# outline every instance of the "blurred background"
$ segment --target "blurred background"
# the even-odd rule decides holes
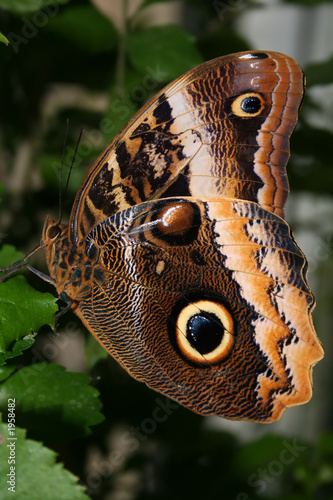
[[[37,335],[33,350],[26,351],[18,363],[23,367],[40,360],[58,363],[70,370],[88,373],[100,393],[105,421],[91,428],[91,435],[74,437],[65,431],[63,440],[52,426],[45,425],[46,414],[19,411],[17,425],[27,429],[27,437],[44,443],[59,454],[58,460],[79,477],[88,498],[103,500],[124,500],[193,498],[250,500],[259,499],[333,499],[332,341],[333,299],[333,171],[332,162],[333,122],[333,2],[309,0],[266,1],[228,0],[191,0],[170,2],[149,0],[62,0],[57,2],[34,0],[0,0],[0,30],[10,43],[0,43],[0,181],[2,185],[0,213],[0,240],[26,252],[38,244],[45,215],[57,218],[61,156],[66,119],[70,120],[64,164],[65,179],[80,131],[84,128],[68,190],[65,220],[69,217],[72,201],[87,171],[101,151],[137,110],[164,85],[203,61],[229,53],[251,49],[272,50],[290,54],[302,66],[307,78],[307,91],[298,126],[291,139],[291,158],[288,168],[291,192],[287,207],[286,218],[309,262],[309,282],[318,301],[313,316],[316,329],[325,349],[325,357],[314,370],[314,396],[308,404],[287,410],[279,422],[267,425],[200,417],[182,408],[170,409],[162,397],[130,378],[100,347],[71,312],[62,317],[56,336],[46,327]],[[28,281],[39,290],[53,293],[52,287],[27,274]],[[34,259],[34,266],[47,273],[43,252]],[[155,407],[163,408],[165,418],[161,422],[153,418]]]

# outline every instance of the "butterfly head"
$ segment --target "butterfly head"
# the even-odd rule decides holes
[[[54,242],[58,237],[61,232],[64,225],[57,223],[59,222],[55,222],[49,217],[51,216],[46,216],[44,223],[42,234],[42,246],[44,247],[50,244],[50,242]]]
[[[60,221],[55,221],[51,219],[51,217],[47,215],[45,219],[43,228],[42,232],[41,243],[42,248],[46,248],[56,242],[61,234],[67,232],[68,227],[64,224],[58,222]]]
[[[52,220],[50,216],[46,216],[44,223],[41,239],[41,247],[45,250],[47,259],[47,263],[52,277],[54,278],[57,276],[53,276],[52,270],[54,267],[55,262],[59,261],[59,256],[60,248],[68,247],[68,239],[66,246],[66,242],[68,230],[67,226],[56,221]]]
[[[45,219],[41,241],[41,247],[46,251],[46,258],[51,277],[59,295],[63,299],[69,303],[73,304],[90,294],[91,286],[90,280],[92,269],[92,264],[85,251],[85,239],[76,244],[72,242],[69,237],[69,227],[56,221],[55,223],[48,215]]]

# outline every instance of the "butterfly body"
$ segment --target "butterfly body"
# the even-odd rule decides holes
[[[277,53],[252,52],[236,54],[205,63],[168,86],[141,110],[107,147],[88,174],[76,197],[68,228],[46,219],[41,244],[46,250],[48,266],[59,295],[68,301],[90,331],[132,376],[198,413],[265,422],[277,420],[286,407],[307,401],[312,395],[311,367],[322,357],[322,349],[314,331],[310,314],[315,302],[306,280],[307,263],[283,218],[288,191],[286,164],[289,154],[289,137],[296,124],[298,111],[303,95],[303,74],[292,59]]]

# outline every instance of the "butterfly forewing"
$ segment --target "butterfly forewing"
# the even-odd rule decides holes
[[[131,120],[129,124],[109,145],[93,166],[77,196],[71,218],[71,239],[75,241],[85,235],[97,224],[119,211],[150,199],[174,196],[213,196],[230,197],[258,202],[267,209],[282,216],[288,193],[288,183],[285,169],[289,154],[289,137],[297,122],[298,111],[303,95],[303,74],[298,65],[289,57],[276,53],[252,52],[222,57],[206,63],[190,71],[164,89],[154,98]]]

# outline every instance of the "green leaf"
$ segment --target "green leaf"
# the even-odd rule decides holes
[[[9,44],[9,40],[0,32],[0,42],[5,44],[7,45]]]
[[[5,245],[1,247],[0,252],[0,267],[5,267],[13,263],[18,261],[24,257],[24,254],[16,249],[14,246],[10,245]]]
[[[17,356],[21,354],[23,350],[28,349],[34,342],[34,338],[39,329],[44,325],[49,325],[53,327],[55,314],[58,309],[57,300],[53,295],[46,293],[42,293],[34,289],[30,286],[22,275],[18,275],[10,278],[0,284],[0,365],[4,364],[5,360]],[[17,252],[14,247],[7,245],[0,250],[0,265],[4,266],[11,262],[21,258],[21,254]]]
[[[303,461],[311,456],[311,451],[308,445],[304,444],[301,439],[292,438],[288,439],[273,435],[267,435],[255,441],[248,443],[240,448],[236,456],[233,464],[234,470],[242,471],[245,476],[251,475],[255,471],[265,467],[273,461],[278,459],[282,464],[284,472],[295,462],[296,457]],[[286,454],[290,460],[283,461]]]
[[[320,450],[321,454],[328,457],[333,458],[333,432],[326,432],[326,433],[319,437],[318,448]]]
[[[323,62],[311,64],[306,67],[305,71],[307,86],[316,85],[331,84],[333,80],[333,56],[327,60]]]
[[[154,71],[149,72],[143,77],[141,73],[128,67],[124,76],[124,80],[121,85],[122,95],[119,95],[119,91],[114,83],[111,88],[109,95],[109,105],[103,121],[103,127],[106,132],[105,135],[109,142],[117,132],[127,125],[128,122],[138,109],[142,107],[149,98],[158,91],[160,86],[159,82],[155,80],[155,75]]]
[[[194,38],[185,31],[179,27],[174,25],[167,25],[148,28],[144,30],[137,31],[129,34],[126,40],[129,58],[131,63],[141,74],[152,75],[156,81],[164,83],[168,82],[176,78],[188,70],[196,66],[202,62],[202,58],[196,47]]]
[[[326,129],[319,129],[303,124],[293,133],[292,142],[293,154],[288,166],[289,178],[291,186],[295,189],[306,191],[331,194],[333,191],[333,172],[331,166],[331,150],[330,146],[333,140],[333,134]]]
[[[26,439],[26,431],[18,427],[15,428],[15,441],[6,438],[10,438],[7,424],[0,422],[0,488],[2,500],[24,500],[38,498],[45,500],[52,500],[56,499],[69,500],[89,500],[89,498],[85,493],[85,488],[78,484],[78,479],[72,473],[65,469],[61,463],[56,463],[56,453],[41,444],[31,439]],[[12,486],[6,482],[11,479],[9,475],[11,466],[16,468],[11,471],[15,473],[15,493],[7,489]],[[13,458],[15,453],[15,462],[11,464],[8,463],[9,457]]]
[[[68,2],[68,0],[57,0],[59,1],[51,0],[0,0],[0,7],[11,12],[15,14],[20,14],[38,11],[46,7],[45,11],[47,12],[47,6],[51,4],[63,4]]]
[[[88,5],[69,8],[59,14],[48,22],[47,29],[54,33],[75,44],[82,49],[92,53],[100,53],[109,51],[115,48],[117,41],[117,34],[115,28],[107,18],[103,16],[91,6]]]
[[[104,418],[100,411],[102,405],[98,397],[100,393],[90,385],[90,377],[85,374],[66,371],[64,367],[55,364],[37,363],[17,371],[0,385],[0,411],[6,414],[8,398],[16,398],[16,420],[18,426],[29,428],[29,435],[45,441],[60,441],[90,435],[90,427],[101,422]]]
[[[0,366],[0,382],[1,382],[8,378],[17,368],[15,365],[9,366],[11,365],[6,365],[4,366]]]
[[[241,51],[249,50],[251,48],[244,37],[237,33],[231,28],[227,26],[224,26],[223,30],[219,29],[209,30],[204,36],[200,37],[198,44],[200,51],[204,56],[206,60]]]

